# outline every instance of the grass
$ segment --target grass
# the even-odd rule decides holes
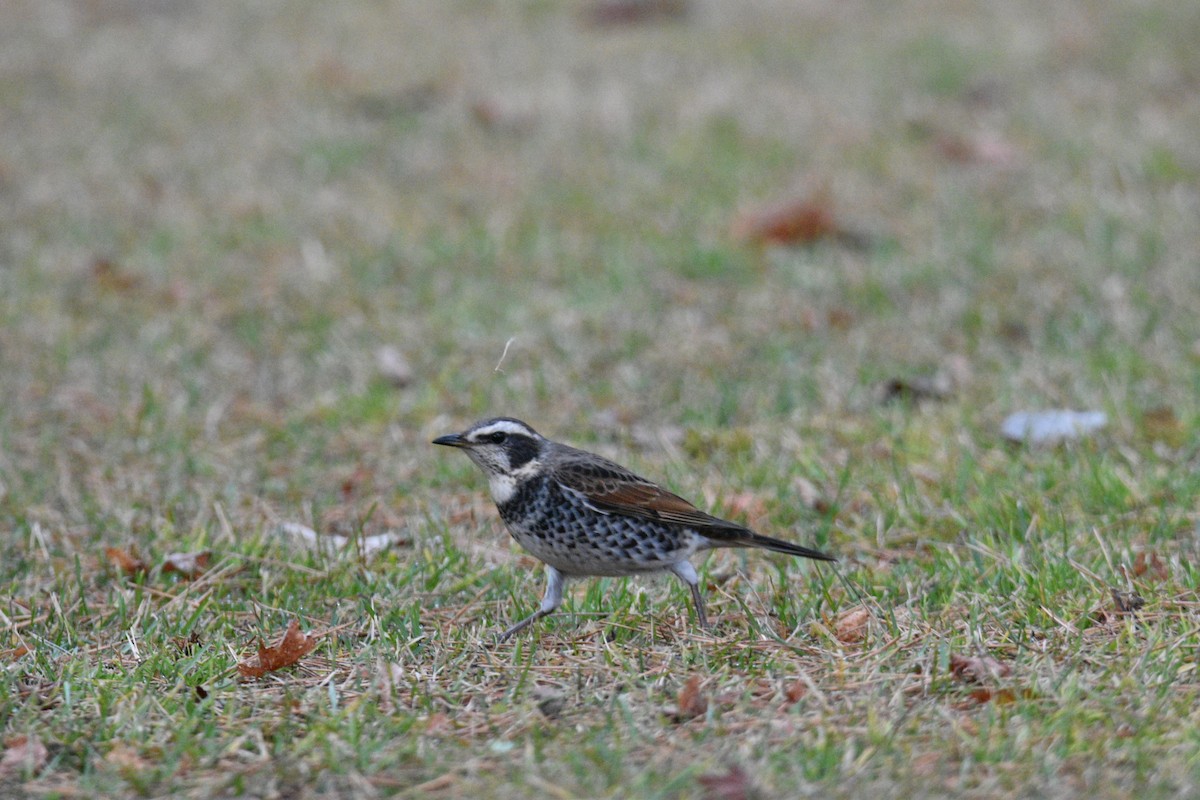
[[[913,1],[888,10],[754,3],[734,11],[697,4],[685,20],[596,28],[573,5],[129,3],[16,5],[0,31],[0,182],[5,234],[0,243],[0,738],[9,754],[36,738],[45,756],[0,767],[0,789],[9,796],[442,796],[663,797],[1190,797],[1200,780],[1197,407],[1200,386],[1198,191],[1197,11],[1182,2],[1026,8]],[[564,610],[501,647],[490,636],[537,607],[541,567],[508,541],[472,465],[428,440],[498,412],[621,461],[721,514],[840,555],[835,569],[754,553],[715,553],[701,565],[715,631],[697,631],[677,581],[598,580],[572,585]],[[833,217],[868,243],[762,248],[729,235],[738,214],[823,188]],[[1010,446],[997,433],[1008,412],[1037,406],[1105,410],[1111,423],[1099,436],[1050,449]],[[296,620],[320,639],[312,654],[258,680],[239,680],[235,667]],[[327,552],[279,532],[284,521],[356,537],[392,530],[399,541],[383,553]],[[881,386],[943,374],[952,390],[942,401],[883,403]],[[382,345],[404,353],[413,379],[398,389],[375,366]],[[162,569],[170,553],[210,551],[207,571],[190,579]],[[105,556],[110,546],[138,554],[149,569],[128,575]],[[737,767],[749,778],[718,791],[708,779]],[[707,708],[681,714],[691,677]],[[973,681],[962,659],[1000,668]]]

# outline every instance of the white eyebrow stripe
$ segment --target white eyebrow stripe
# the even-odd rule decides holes
[[[525,426],[508,420],[501,420],[468,432],[467,437],[469,440],[476,441],[497,432],[526,436],[532,438],[533,434],[531,430]]]

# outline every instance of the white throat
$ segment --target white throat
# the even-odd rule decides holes
[[[497,505],[501,505],[509,501],[515,494],[517,490],[517,480],[512,474],[491,474],[489,477],[489,486],[492,497]]]
[[[514,497],[520,485],[537,474],[541,468],[538,459],[533,459],[515,471],[505,474],[489,473],[488,477],[490,491],[494,501],[498,505],[505,504]]]

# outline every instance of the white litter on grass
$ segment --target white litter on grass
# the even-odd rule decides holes
[[[300,523],[284,522],[279,524],[281,532],[304,541],[308,545],[318,548],[331,555],[336,555],[349,549],[350,552],[367,556],[387,549],[403,539],[400,534],[390,531],[385,533],[361,537],[351,537],[335,534],[322,535]]]
[[[377,373],[398,389],[412,384],[414,376],[413,370],[408,361],[398,349],[389,345],[378,347],[375,354]]]
[[[504,371],[500,369],[507,355],[512,344],[516,341],[516,336],[509,338],[506,342],[499,360],[494,368],[494,372],[500,373]]]
[[[1034,444],[1045,444],[1080,438],[1099,430],[1107,425],[1107,417],[1105,413],[1097,411],[1076,411],[1064,409],[1014,412],[1004,420],[1000,429],[1001,435],[1010,441]]]

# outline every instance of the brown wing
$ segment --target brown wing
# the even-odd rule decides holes
[[[743,526],[706,514],[684,499],[641,477],[615,463],[591,454],[564,448],[554,467],[554,474],[560,484],[585,496],[589,503],[601,511],[638,517],[697,528],[702,530],[745,531]]]
[[[758,534],[743,526],[704,513],[682,498],[612,462],[592,454],[557,444],[551,467],[560,485],[584,496],[593,507],[605,513],[621,514],[690,527],[702,533],[711,547],[755,547],[817,560],[834,561],[834,557],[806,547]]]

